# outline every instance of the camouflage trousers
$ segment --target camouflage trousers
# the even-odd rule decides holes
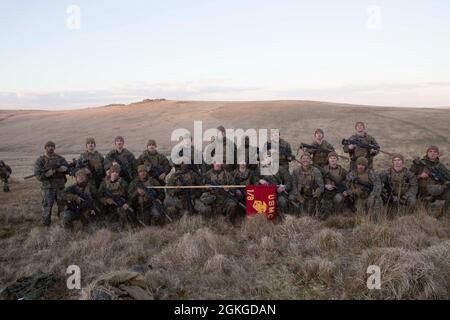
[[[158,209],[154,206],[145,206],[147,207],[138,208],[136,212],[138,219],[142,221],[145,225],[150,225],[161,224],[164,222],[163,213],[158,211]]]
[[[51,222],[51,215],[54,203],[58,204],[57,205],[57,215],[59,218],[64,208],[64,201],[62,196],[63,188],[51,188],[47,189],[41,189],[42,200],[43,212],[43,224],[46,226],[50,226]]]
[[[164,204],[167,209],[168,214],[171,216],[180,216],[186,213],[190,214],[189,213],[187,201],[174,196],[166,195],[164,200]],[[208,215],[208,207],[198,199],[194,199],[193,204],[194,213],[198,213],[204,215]]]
[[[2,177],[3,192],[8,192],[10,191],[9,186],[8,180],[7,177]]]
[[[354,199],[354,206],[357,211],[363,212],[367,214],[369,213],[374,214],[378,214],[382,209],[382,201],[381,197],[375,197],[359,198],[359,197]]]
[[[233,200],[226,198],[222,200],[217,200],[213,203],[209,205],[205,204],[207,213],[207,215],[211,216],[220,215],[224,215],[230,218],[234,218],[236,213],[237,205]]]
[[[322,198],[318,209],[318,217],[322,219],[325,219],[333,213],[335,213],[342,212],[344,208],[344,198],[342,194],[340,193],[336,193],[335,195],[330,198]]]
[[[428,185],[426,190],[430,196],[425,197],[421,197],[421,200],[425,202],[425,205],[429,214],[435,217],[439,217],[443,215],[449,215],[450,205],[450,188],[440,185]]]
[[[68,230],[72,230],[73,228],[73,224],[75,221],[80,220],[83,226],[83,228],[86,228],[90,226],[94,227],[95,221],[95,216],[91,214],[90,210],[84,210],[81,212],[75,212],[71,210],[67,209],[63,212],[63,224],[64,228]]]

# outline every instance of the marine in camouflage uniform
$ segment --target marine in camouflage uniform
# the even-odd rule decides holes
[[[138,175],[130,184],[128,190],[128,198],[138,217],[142,221],[147,225],[162,223],[161,214],[156,207],[154,201],[164,201],[164,192],[159,189],[155,193],[155,200],[146,196],[142,187],[157,186],[161,186],[159,181],[148,175],[148,167],[145,165],[138,165]]]
[[[292,174],[292,180],[293,188],[289,199],[299,202],[301,210],[303,214],[314,215],[316,214],[316,208],[319,201],[320,197],[324,190],[323,178],[320,170],[315,167],[311,164],[311,155],[308,153],[304,153],[301,157],[301,166],[295,169]]]
[[[217,127],[218,133],[218,137],[212,140],[205,148],[205,153],[213,157],[219,157],[219,155],[216,155],[216,150],[219,143],[222,143],[222,155],[221,159],[223,167],[227,172],[231,172],[236,169],[237,165],[237,158],[238,152],[236,144],[232,141],[226,137],[226,129],[222,126]],[[232,163],[227,162],[227,155],[232,152],[233,154],[232,159]],[[206,171],[209,171],[212,167],[212,165],[206,165]]]
[[[383,203],[390,207],[400,209],[400,206],[404,207],[409,210],[414,210],[416,203],[418,188],[418,183],[415,175],[404,166],[404,160],[403,156],[399,154],[392,155],[393,164],[390,168],[382,170],[379,174],[381,183],[383,187],[382,194]]]
[[[344,208],[344,204],[345,198],[343,193],[346,189],[346,177],[348,173],[342,166],[337,163],[339,158],[336,152],[330,152],[328,155],[328,164],[322,168],[322,172],[324,180],[324,192],[321,198],[321,205],[319,211],[321,218],[325,218],[334,212],[341,212]]]
[[[242,162],[237,166],[239,167],[232,172],[232,179],[234,185],[240,185],[244,186],[256,184],[259,179],[259,174],[257,168],[256,170],[250,169],[246,162]],[[245,204],[245,188],[240,189],[236,189],[236,196],[241,203]]]
[[[0,160],[0,177],[2,181],[3,187],[3,192],[10,192],[8,180],[12,172],[12,170],[8,164],[7,166],[3,160]]]
[[[170,216],[180,216],[186,213],[191,214],[199,213],[206,215],[207,213],[207,207],[198,199],[201,194],[201,189],[182,189],[175,188],[173,189],[167,189],[164,203]],[[202,180],[197,171],[193,170],[191,165],[182,163],[177,171],[169,176],[167,186],[197,186],[202,185]]]
[[[259,177],[258,184],[264,185],[268,185],[277,186],[276,204],[278,209],[279,209],[280,213],[288,213],[294,211],[295,208],[291,208],[290,204],[289,195],[293,188],[293,184],[292,177],[288,169],[284,166],[280,166],[278,172],[265,175],[260,175]],[[263,163],[268,169],[271,165],[271,157],[268,157]],[[270,155],[273,156],[274,149],[270,150]],[[270,169],[266,170],[270,172]]]
[[[49,140],[45,145],[45,154],[39,157],[35,162],[34,169],[34,173],[38,181],[41,181],[41,188],[43,211],[43,224],[46,226],[50,226],[51,222],[51,214],[54,203],[57,202],[57,212],[58,218],[64,209],[64,200],[62,194],[67,180],[66,176],[69,164],[67,162],[63,157],[55,153],[55,143]]]
[[[88,182],[88,178],[86,174],[83,170],[80,170],[75,173],[75,177],[76,183],[66,188],[63,193],[63,197],[67,207],[63,214],[63,224],[66,229],[72,230],[74,221],[79,220],[86,229],[89,225],[93,226],[96,214],[96,208],[98,208],[98,204],[96,203],[97,195],[97,190],[94,184]],[[85,200],[84,202],[82,198],[93,200],[90,204],[87,204]]]
[[[240,163],[244,162],[248,165],[245,166],[250,170],[255,171],[258,169],[259,155],[259,148],[255,145],[250,143],[250,140],[248,136],[245,136],[244,142],[238,149],[238,167]],[[240,159],[240,148],[243,148],[245,153],[245,157],[244,159]],[[236,170],[239,168],[234,169]]]
[[[334,147],[328,142],[324,139],[324,133],[322,129],[316,129],[314,135],[316,140],[311,143],[311,145],[320,149],[309,148],[305,148],[305,151],[311,154],[312,158],[313,164],[320,167],[324,167],[328,165],[328,154],[333,151],[335,151]]]
[[[200,200],[207,206],[209,212],[213,215],[219,215],[221,214],[227,216],[230,220],[234,220],[237,206],[236,202],[229,197],[234,197],[235,200],[234,190],[230,190],[233,195],[227,195],[228,189],[224,188],[212,188],[201,194]],[[221,163],[214,163],[213,168],[207,171],[203,178],[205,185],[233,185],[233,179],[230,173],[226,171]]]
[[[355,207],[358,208],[363,209],[366,213],[372,211],[375,213],[382,209],[381,193],[382,187],[379,175],[374,172],[373,170],[368,168],[368,160],[364,157],[359,157],[356,161],[356,169],[349,172],[346,177],[347,189],[344,194],[352,197]],[[367,185],[366,189],[362,184]]]
[[[96,149],[96,143],[94,138],[86,138],[86,150],[80,155],[80,159],[86,159],[88,162],[88,178],[95,182],[95,187],[98,189],[101,183],[106,175],[104,167],[104,158]]]
[[[203,161],[203,156],[201,151],[196,149],[192,143],[192,137],[188,134],[182,137],[181,146],[184,147],[180,149],[178,153],[178,157],[182,161],[175,161],[172,159],[168,162],[173,168],[174,166],[175,171],[179,171],[182,167],[181,162],[189,166],[192,170],[201,175],[207,172],[207,166]],[[184,155],[184,150],[182,149],[190,150],[190,155]],[[200,159],[202,163],[201,164],[195,163],[196,155],[198,159]]]
[[[155,140],[151,139],[147,143],[147,149],[138,157],[137,162],[138,165],[145,165],[150,175],[154,178],[158,180],[160,184],[165,185],[166,180],[166,176],[171,172],[172,167],[168,159],[157,151],[157,145]]]
[[[280,137],[278,132],[276,131],[272,131],[271,136],[271,142],[267,142],[265,146],[265,148],[267,148],[268,153],[272,152],[269,150],[276,150],[277,145],[276,143],[272,143],[272,141],[276,142],[278,139],[278,149],[279,167],[282,167],[288,170],[289,170],[289,164],[294,158],[292,151],[291,145],[285,140],[281,138]]]
[[[413,161],[410,171],[417,177],[418,183],[418,198],[424,201],[431,215],[438,216],[443,212],[448,212],[450,203],[450,192],[449,187],[450,175],[449,171],[444,164],[441,163],[439,159],[439,148],[435,146],[430,146],[427,150],[426,155],[421,159],[418,158]],[[429,169],[436,169],[441,172],[442,177],[441,181],[433,179],[430,173]]]
[[[348,140],[356,140],[360,142],[360,143],[373,145],[378,147],[378,150],[374,149],[360,148],[359,146],[351,144],[343,146],[343,151],[349,154],[351,159],[350,166],[350,170],[356,169],[356,160],[360,157],[365,157],[368,161],[368,168],[373,170],[373,159],[379,152],[379,145],[374,137],[366,133],[365,124],[362,122],[357,122],[355,125],[356,134],[352,135]]]
[[[104,169],[107,171],[114,164],[120,165],[115,159],[117,158],[122,163],[124,167],[120,169],[120,176],[129,184],[136,175],[136,164],[137,162],[135,156],[128,149],[124,148],[124,138],[121,136],[117,136],[115,139],[115,148],[111,151],[105,156],[104,165]]]
[[[112,223],[114,229],[122,230],[128,220],[127,217],[127,211],[130,206],[127,202],[119,207],[112,197],[104,193],[108,190],[115,197],[123,197],[126,201],[128,194],[128,184],[120,175],[121,167],[115,164],[109,168],[109,175],[104,180],[100,186],[98,194],[99,195],[99,199],[103,207],[102,213],[103,213],[107,223]]]

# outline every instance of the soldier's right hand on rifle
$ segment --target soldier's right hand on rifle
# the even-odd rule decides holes
[[[348,149],[351,150],[355,149],[356,145],[352,144],[349,144]]]
[[[125,210],[128,210],[129,209],[129,205],[126,203],[121,207]]]
[[[75,195],[73,199],[77,204],[81,204],[82,200],[79,196]]]
[[[106,198],[106,203],[109,205],[113,205],[114,203],[113,199],[109,198],[107,200]]]
[[[284,192],[285,190],[286,192],[286,189],[284,185],[279,185],[277,188],[277,192],[280,193]]]
[[[60,167],[56,169],[57,172],[62,173],[66,172],[68,168],[69,167],[64,166],[60,166]]]
[[[430,177],[429,176],[424,170],[418,177],[422,179],[426,179]]]
[[[52,169],[48,170],[47,172],[45,172],[44,176],[48,178],[48,177],[52,177],[54,175],[55,171]]]
[[[331,191],[335,189],[336,187],[332,184],[326,184],[325,187],[327,190]]]
[[[144,190],[140,188],[137,188],[137,191],[139,195],[144,196],[145,194]]]

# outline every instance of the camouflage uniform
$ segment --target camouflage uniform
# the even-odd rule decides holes
[[[190,214],[194,214],[197,212],[201,214],[207,214],[207,207],[198,199],[201,194],[201,189],[167,189],[166,196],[164,202],[165,205],[169,214],[174,216],[184,214],[186,211]],[[167,185],[170,186],[175,186],[202,185],[201,177],[197,172],[190,169],[188,169],[189,165],[184,165],[186,169],[182,167],[169,177]]]
[[[103,207],[102,213],[105,214],[106,222],[115,223],[119,223],[119,227],[123,228],[127,221],[127,215],[126,211],[122,207],[118,207],[114,204],[108,204],[108,199],[113,200],[105,194],[105,190],[109,190],[113,196],[120,196],[127,200],[128,190],[128,185],[126,181],[120,177],[116,180],[112,181],[108,175],[104,180],[100,186],[98,194],[99,195],[99,199]]]
[[[157,152],[152,153],[146,149],[137,159],[137,165],[144,165],[149,168],[150,168],[149,172],[152,177],[158,180],[161,184],[165,184],[165,181],[160,181],[158,176],[163,173],[167,175],[171,172],[172,167],[168,159],[163,155]]]
[[[283,213],[287,213],[291,210],[295,209],[290,207],[289,193],[292,191],[293,185],[292,177],[288,170],[284,167],[279,167],[278,172],[274,175],[263,175],[259,177],[267,182],[271,185],[279,186],[280,184],[285,186],[285,192],[277,192],[276,199],[277,208]]]
[[[350,171],[347,175],[346,179],[347,187],[347,193],[353,198],[354,204],[356,208],[363,208],[366,212],[372,209],[376,212],[380,210],[382,206],[381,195],[382,186],[381,184],[379,175],[375,173],[372,169],[366,169],[363,173],[359,173],[355,170]],[[357,182],[360,182],[372,186],[372,190],[370,193],[366,190]]]
[[[66,210],[63,213],[63,224],[66,229],[73,229],[73,221],[80,220],[84,227],[87,227],[89,224],[94,222],[95,216],[92,215],[92,208],[76,208],[84,203],[77,204],[75,200],[78,196],[77,193],[86,195],[91,197],[94,201],[96,207],[95,199],[97,198],[97,190],[94,184],[87,182],[83,184],[78,184],[76,183],[69,187],[64,190],[63,195],[64,201],[66,202],[67,206]]]
[[[320,144],[316,141],[312,142],[311,145],[317,147],[327,150],[331,150],[327,152],[325,152],[320,150],[314,149],[305,148],[305,152],[306,151],[313,155],[312,156],[312,160],[314,165],[316,165],[320,167],[324,167],[329,164],[328,163],[328,156],[329,152],[335,151],[334,147],[330,143],[325,140],[321,140],[323,141]]]
[[[322,217],[325,218],[333,212],[338,212],[343,210],[343,206],[345,198],[342,193],[346,188],[346,177],[348,173],[341,165],[337,164],[336,167],[332,167],[329,165],[324,166],[322,171],[324,178],[324,185],[334,185],[338,184],[337,188],[330,190],[324,188],[324,192],[321,199],[321,206],[319,211]]]
[[[161,184],[155,179],[151,177],[147,177],[143,182],[138,176],[130,184],[128,190],[128,197],[131,205],[134,209],[139,219],[148,225],[161,222],[161,213],[157,209],[154,204],[153,200],[145,195],[140,195],[137,190],[141,182],[144,187],[153,186],[160,186]],[[164,191],[156,191],[156,198],[163,202],[164,200]]]
[[[236,211],[236,202],[231,199],[226,193],[224,189],[213,188],[203,193],[200,199],[208,199],[206,202],[202,201],[208,208],[208,212],[211,212],[211,214],[216,215],[222,214],[230,218],[230,219],[234,219]],[[220,185],[233,185],[233,179],[230,173],[223,168],[223,167],[219,170],[210,169],[204,176],[205,184]],[[229,193],[233,192],[234,197],[234,191],[232,188]]]
[[[293,188],[290,197],[291,199],[300,203],[302,212],[311,215],[315,215],[317,203],[320,196],[324,192],[324,187],[323,178],[320,170],[311,165],[307,167],[302,165],[295,169],[292,175]]]
[[[406,168],[404,168],[400,171],[397,172],[392,166],[391,168],[382,170],[379,174],[381,183],[384,187],[382,193],[383,202],[390,206],[404,205],[410,210],[414,208],[416,204],[416,197],[418,190],[418,183],[414,174]]]
[[[279,146],[278,144],[279,152],[279,167],[283,167],[288,170],[289,170],[289,164],[291,160],[289,160],[290,157],[294,157],[292,153],[292,149],[290,144],[288,142],[281,138],[279,138]],[[276,149],[276,144],[272,145],[272,143],[268,142],[265,147],[267,150],[272,149]]]
[[[235,169],[232,173],[232,176],[233,184],[238,185],[244,185],[242,186],[252,185],[256,184],[259,179],[259,177],[258,170],[253,170],[247,167],[242,173],[239,169],[240,168]],[[243,188],[241,189],[237,189],[236,192],[236,196],[239,201],[245,205],[245,189]]]
[[[412,164],[410,170],[417,178],[418,182],[418,197],[428,206],[430,214],[435,216],[439,216],[441,211],[445,212],[449,210],[450,200],[450,190],[449,188],[450,174],[446,166],[439,162],[439,158],[434,161],[429,160],[426,156],[421,159],[423,162],[422,164],[419,159],[415,159]],[[423,171],[427,172],[427,168],[434,168],[440,170],[447,181],[447,184],[434,180],[431,176],[425,179],[418,177]]]
[[[10,191],[8,183],[8,180],[12,172],[11,168],[2,161],[0,161],[0,177],[2,181],[3,186],[3,190],[4,192],[8,192]]]
[[[349,150],[349,145],[343,145],[343,151],[349,154],[351,158],[350,166],[350,170],[356,169],[356,160],[360,157],[365,157],[368,161],[368,169],[373,169],[373,159],[376,155],[371,155],[370,149],[364,148],[360,148],[359,146],[355,146],[355,149]],[[348,140],[359,140],[361,143],[374,145],[379,147],[379,145],[375,139],[375,138],[370,135],[366,133],[363,137],[356,135],[352,135]]]
[[[34,173],[38,181],[41,181],[41,188],[43,211],[43,225],[49,226],[51,222],[51,214],[54,203],[57,202],[58,218],[64,209],[64,200],[62,194],[67,180],[65,173],[58,172],[55,170],[62,166],[68,167],[69,165],[65,159],[61,155],[54,154],[50,157],[47,155],[40,156],[36,161],[34,167]]]
[[[80,155],[80,159],[84,159],[88,160],[89,165],[89,169],[91,172],[91,177],[92,179],[95,183],[96,188],[98,188],[105,177],[104,162],[104,157],[97,151],[91,152],[87,150]]]
[[[136,175],[136,169],[137,169],[135,156],[128,150],[125,147],[120,153],[115,149],[111,151],[105,156],[104,163],[104,170],[108,170],[112,165],[116,156],[123,164],[126,168],[121,168],[120,176],[129,184]],[[128,172],[130,178],[128,178],[126,172]]]
[[[222,161],[222,166],[227,172],[231,172],[236,169],[237,159],[237,153],[238,153],[236,144],[232,141],[228,139],[224,138],[222,142],[223,143],[222,150],[223,154]],[[215,156],[216,146],[216,145],[221,142],[213,140],[215,141],[210,142],[205,148],[206,153],[209,154],[214,157]],[[233,163],[229,164],[226,159],[227,157],[227,145],[231,146],[232,147],[228,147],[233,150],[234,155],[233,156]],[[206,170],[208,171],[212,168],[211,164],[206,166]]]

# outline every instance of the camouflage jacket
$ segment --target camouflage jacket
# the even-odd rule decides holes
[[[394,196],[398,196],[415,197],[418,191],[418,183],[416,178],[414,174],[406,168],[403,168],[400,172],[395,171],[393,167],[382,170],[379,174],[382,187],[386,189],[386,191],[391,190]]]
[[[417,177],[428,169],[433,168],[438,169],[442,174],[449,182],[450,178],[450,173],[446,166],[439,161],[439,158],[435,161],[430,161],[426,156],[421,159],[418,158],[414,160],[409,170],[416,176],[418,182],[419,188],[419,193],[423,194],[427,194],[426,187],[429,185],[441,185],[444,183],[434,180],[431,176],[425,179]]]
[[[167,186],[182,186],[191,185],[195,186],[198,185],[202,185],[202,180],[200,176],[196,171],[190,170],[184,171],[178,170],[169,177]],[[199,197],[203,191],[200,189],[168,189],[167,194],[171,196],[178,197],[182,199],[186,200],[188,196],[192,197],[192,201],[195,197]]]
[[[4,179],[9,177],[11,175],[12,171],[12,170],[9,165],[4,164],[6,165],[0,166],[0,178]]]
[[[312,198],[314,192],[319,195],[324,191],[324,187],[323,178],[320,170],[315,167],[311,165],[307,168],[302,165],[294,170],[292,176],[292,183],[293,185],[292,194],[299,199],[302,197],[307,198]]]
[[[113,181],[108,177],[106,177],[100,186],[98,193],[100,201],[103,205],[107,205],[106,200],[111,198],[106,195],[105,196],[105,191],[108,190],[112,193],[113,196],[119,196],[123,197],[127,200],[128,192],[128,185],[125,180],[119,177],[117,180]]]
[[[348,173],[341,165],[337,165],[334,169],[329,165],[327,165],[323,167],[322,172],[324,179],[324,185],[334,185],[338,184],[343,186],[344,191],[346,188],[346,177]],[[337,193],[337,189],[329,190],[325,188],[324,191],[327,196],[332,197]]]
[[[374,155],[371,155],[370,150],[370,149],[365,148],[361,148],[357,145],[354,150],[350,150],[348,145],[344,145],[343,150],[344,152],[349,154],[351,158],[352,162],[352,167],[355,168],[355,162],[358,157],[365,157],[369,162],[369,168],[372,168],[373,160]],[[379,145],[375,139],[375,138],[370,135],[366,133],[363,138],[357,135],[353,135],[348,139],[351,140],[356,140],[361,142],[361,143],[374,145],[379,147]]]
[[[335,151],[334,147],[330,143],[325,140],[324,139],[320,145],[317,141],[312,142],[311,145],[317,147],[319,147],[326,150],[331,150],[328,152],[320,151],[321,150],[311,149],[305,148],[305,149],[308,153],[312,154],[312,159],[314,164],[319,166],[322,167],[326,166],[328,163],[328,156],[329,152],[333,151]]]
[[[89,196],[94,200],[96,200],[98,195],[94,184],[90,183],[86,183],[85,185],[79,185],[75,183],[75,184],[72,185],[66,188],[63,192],[63,197],[64,201],[68,204],[68,207],[70,207],[70,204],[73,203],[77,195],[77,193],[80,193],[85,194]]]
[[[153,201],[148,197],[144,195],[140,195],[137,190],[140,182],[146,187],[151,186],[160,186],[160,183],[155,179],[149,176],[145,181],[141,181],[139,178],[135,178],[130,184],[128,188],[128,198],[134,208],[150,208]],[[155,189],[156,193],[156,198],[163,201],[164,197],[164,193],[163,189]]]
[[[109,152],[105,157],[104,162],[104,167],[107,171],[112,165],[116,156],[123,164],[127,168],[121,168],[120,177],[126,177],[125,169],[133,179],[136,175],[137,168],[136,164],[137,162],[135,156],[128,150],[125,147],[120,154],[116,149]]]
[[[375,173],[372,169],[367,169],[366,171],[360,174],[355,170],[350,171],[347,175],[346,179],[347,187],[347,192],[349,195],[356,196],[360,198],[366,198],[370,196],[377,198],[381,196],[382,187],[379,175]],[[373,191],[369,192],[365,190],[362,184],[368,185]]]
[[[53,189],[51,188],[63,189],[67,180],[65,173],[55,172],[52,176],[48,177],[44,175],[50,170],[55,170],[62,166],[68,167],[69,165],[65,159],[61,155],[54,154],[51,158],[45,155],[40,156],[35,162],[34,169],[34,173],[38,181],[42,182],[42,188],[45,189]]]
[[[271,185],[284,185],[286,190],[288,193],[292,190],[293,186],[293,180],[291,175],[289,172],[289,170],[284,167],[279,167],[279,169],[277,173],[273,175],[261,175],[259,178],[266,181]]]
[[[251,185],[256,184],[259,178],[258,171],[256,170],[251,170],[247,167],[244,172],[242,172],[238,169],[236,169],[232,172],[233,184],[240,185]]]
[[[104,164],[104,158],[98,151],[90,152],[86,150],[80,156],[80,158],[87,159],[89,163],[89,168],[94,176],[100,176],[100,177],[105,175]]]
[[[279,150],[279,164],[280,168],[282,166],[286,168],[289,168],[289,162],[291,162],[287,159],[290,157],[293,157],[291,145],[288,142],[281,138],[279,138],[279,142],[278,146]],[[266,143],[265,148],[272,148],[276,149],[276,144],[268,143]]]
[[[213,169],[210,169],[204,176],[204,183],[206,184],[219,185],[233,185],[233,179],[230,173],[226,171],[226,170],[222,168],[222,169],[217,171]],[[215,195],[219,200],[223,200],[224,196],[224,194],[223,189],[213,188],[209,190],[208,189],[208,193]]]
[[[236,167],[237,162],[238,152],[236,144],[232,141],[228,139],[224,139],[222,143],[222,161],[224,169],[229,172],[233,171]],[[205,148],[205,152],[213,157],[216,155],[216,151],[217,145],[221,142],[217,141],[211,141]],[[232,163],[228,163],[231,161],[227,161],[227,156],[231,157]],[[212,165],[207,165],[208,172],[212,167]],[[233,150],[233,155],[229,154],[230,150]]]
[[[137,165],[143,165],[148,166],[150,165],[159,169],[160,170],[156,170],[161,172],[166,174],[166,175],[171,171],[172,167],[168,159],[163,155],[157,152],[153,153],[153,154],[148,151],[149,150],[145,150],[138,158],[137,161]]]

